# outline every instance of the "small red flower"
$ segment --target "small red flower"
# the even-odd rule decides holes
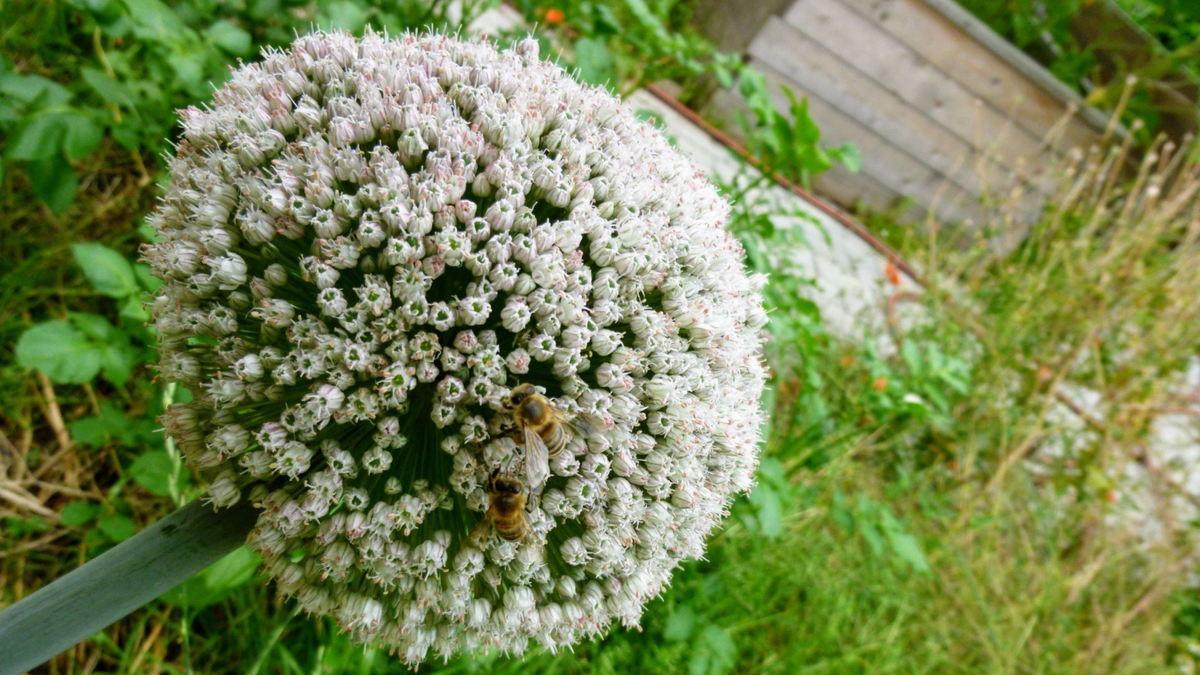
[[[888,383],[888,379],[884,377],[877,377],[872,384],[872,388],[878,392],[882,392],[886,390]]]
[[[560,23],[565,19],[565,15],[562,10],[555,8],[551,8],[546,11],[545,19],[548,25],[554,25]]]

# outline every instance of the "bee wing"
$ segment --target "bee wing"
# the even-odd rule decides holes
[[[540,435],[529,426],[525,426],[523,430],[525,443],[524,454],[525,467],[530,489],[535,494],[539,494],[550,474],[549,467],[549,450]]]
[[[574,414],[564,417],[565,422],[572,434],[582,439],[585,439],[591,436],[599,430],[604,428],[604,424],[602,420],[595,416],[587,414]]]

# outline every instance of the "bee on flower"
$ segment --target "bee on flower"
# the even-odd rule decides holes
[[[152,303],[161,351],[160,375],[188,387],[197,397],[167,410],[165,424],[192,466],[209,480],[208,500],[220,508],[248,499],[262,510],[249,541],[278,587],[308,612],[332,616],[359,640],[391,647],[407,664],[484,646],[519,654],[535,643],[554,650],[600,634],[612,623],[636,627],[646,602],[661,593],[681,560],[703,555],[704,541],[736,495],[751,489],[760,438],[762,277],[745,274],[738,242],[723,228],[729,207],[690,161],[604,90],[579,84],[556,65],[540,60],[535,39],[520,40],[511,50],[443,35],[367,33],[361,40],[342,33],[315,33],[234,71],[208,108],[185,110],[166,197],[149,219],[161,237],[144,255],[163,285]]]

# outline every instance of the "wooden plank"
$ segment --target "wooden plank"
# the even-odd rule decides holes
[[[927,165],[917,161],[887,139],[843,114],[815,93],[798,87],[796,93],[809,97],[809,110],[813,119],[821,129],[824,142],[830,145],[853,143],[863,156],[862,172],[886,186],[895,193],[912,198],[924,205],[934,205],[939,217],[949,222],[981,223],[978,210],[971,195],[948,181],[946,177]],[[771,95],[779,108],[786,110],[789,103],[778,84],[788,84],[788,78],[763,61],[752,57],[750,65],[766,75],[771,86]]]
[[[815,190],[824,197],[843,207],[852,208],[861,205],[870,210],[880,212],[888,210],[903,199],[901,195],[861,172],[853,174],[837,167],[813,180]],[[715,93],[705,112],[729,133],[744,143],[745,139],[738,121],[738,114],[748,114],[743,99],[734,91],[720,90]],[[703,163],[715,165],[719,159],[730,159],[726,152],[721,158],[706,159]],[[736,165],[719,167],[719,173],[732,172]]]
[[[745,3],[732,3],[727,0],[697,0],[692,10],[693,23],[709,36],[721,51],[739,53],[744,51],[770,17],[780,14],[787,6],[790,0],[757,0]]]
[[[986,190],[1003,189],[1019,180],[1016,175],[993,162],[987,162],[965,142],[930,118],[922,111],[912,106],[779,18],[772,18],[750,47],[749,54],[769,64],[797,85],[818,95],[846,114],[892,142],[918,160],[952,179],[956,185],[976,195]],[[1044,180],[1032,186],[1044,194],[1053,190]]]
[[[1011,111],[1014,120],[1040,139],[1068,113],[1068,106],[1073,104],[1081,111],[1087,108],[1078,96],[1064,96],[1060,84],[1052,92],[1042,86],[1043,78],[1033,79],[1026,73],[1033,68],[1045,71],[1035,63],[1027,63],[1028,57],[1021,53],[1020,67],[1007,57],[1016,58],[1007,50],[1002,54],[979,43],[977,37],[922,0],[843,0],[846,5],[868,18],[915,52],[937,66],[945,73],[1001,111]],[[1099,141],[1104,128],[1104,118],[1093,113],[1077,113],[1064,129],[1063,140],[1069,146],[1090,146]]]
[[[1040,141],[958,83],[938,70],[935,66],[871,22],[836,0],[798,0],[785,15],[786,21],[910,104],[926,111],[928,115],[979,151],[995,156],[1009,169],[1019,169],[1018,157],[1026,157],[1033,166],[1040,166],[1038,159],[1042,153]]]

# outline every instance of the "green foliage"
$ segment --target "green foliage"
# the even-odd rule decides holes
[[[121,149],[149,158],[166,151],[176,125],[176,110],[204,101],[228,76],[232,60],[251,57],[265,47],[280,46],[315,27],[362,31],[367,24],[397,33],[414,27],[451,28],[460,17],[469,20],[497,0],[429,1],[319,0],[310,4],[293,0],[236,0],[230,3],[207,0],[81,0],[36,4],[31,0],[16,0],[7,15],[22,17],[11,29],[25,31],[30,36],[16,46],[50,47],[55,58],[27,60],[18,52],[0,56],[0,140],[4,168],[22,168],[33,195],[60,215],[71,204],[80,185],[76,165],[93,154],[108,138]],[[4,51],[15,47],[10,37]]]
[[[1179,85],[1180,76],[1168,72],[1181,70],[1193,77],[1200,75],[1200,5],[1192,0],[1105,0],[1127,15],[1135,25],[1157,41],[1144,56],[1145,63],[1129,64],[1129,50],[1143,50],[1143,45],[1129,44],[1126,38],[1101,36],[1093,43],[1081,42],[1072,31],[1072,25],[1080,11],[1095,4],[1097,0],[962,0],[961,5],[1050,70],[1058,79],[1087,97],[1090,103],[1106,108],[1114,107],[1128,74],[1141,75],[1143,80],[1120,114],[1127,126],[1140,119],[1146,129],[1136,135],[1144,142],[1151,140],[1163,112],[1178,112],[1179,102],[1173,100],[1169,103],[1154,94],[1154,89]],[[1195,85],[1183,84],[1183,92]]]
[[[523,0],[517,3],[531,23],[539,23],[553,32],[558,23],[546,25],[551,12],[561,12],[564,24],[581,37],[570,42],[571,62],[579,71],[580,79],[591,84],[604,85],[626,94],[650,83],[665,80],[673,80],[685,86],[681,99],[687,100],[695,91],[695,85],[702,76],[712,75],[722,87],[730,87],[742,67],[739,55],[721,53],[690,25],[691,9],[688,0],[611,0],[566,0],[551,3],[538,0]]]
[[[214,563],[192,578],[165,594],[161,599],[169,604],[187,608],[192,611],[198,611],[221,601],[236,589],[255,579],[258,566],[261,562],[261,556],[246,547],[241,547]]]
[[[96,243],[72,245],[76,261],[95,290],[109,297],[122,301],[120,325],[114,325],[102,315],[69,311],[67,320],[50,321],[33,327],[23,333],[17,343],[16,358],[20,365],[42,371],[54,382],[66,384],[88,383],[99,374],[116,386],[123,386],[129,381],[137,364],[146,355],[145,348],[139,349],[134,343],[135,337],[145,345],[148,339],[148,332],[131,322],[147,320],[148,316],[141,306],[143,293],[153,287],[143,281],[148,276],[136,274],[134,266],[116,251]]]
[[[832,149],[820,145],[821,133],[808,111],[807,99],[797,99],[793,91],[785,85],[779,86],[788,102],[787,113],[780,112],[773,101],[765,75],[746,67],[741,74],[740,89],[748,107],[755,119],[752,123],[742,116],[741,123],[745,131],[748,148],[759,162],[764,173],[768,175],[779,175],[795,184],[810,187],[812,177],[830,170],[836,164],[840,164],[851,173],[857,173],[861,166],[861,158],[854,146],[847,144]]]
[[[538,648],[521,658],[482,652],[430,667],[444,673],[975,673],[980,672],[1157,673],[1199,640],[1200,614],[1177,549],[1134,546],[1102,496],[1148,426],[1143,411],[1166,403],[1152,384],[1194,355],[1194,325],[1178,307],[1197,294],[1181,272],[1200,266],[1177,256],[1184,238],[1146,217],[1097,232],[1086,227],[1092,215],[1063,217],[1068,229],[1035,228],[1031,243],[1008,260],[977,252],[962,265],[971,311],[941,306],[936,287],[927,301],[936,320],[901,334],[834,337],[808,295],[818,283],[802,265],[806,237],[828,237],[810,221],[755,189],[770,181],[748,167],[722,189],[733,203],[730,229],[744,245],[751,270],[769,275],[767,440],[754,491],[730,505],[730,516],[709,541],[706,558],[683,565],[663,599],[650,603],[637,631],[615,628],[600,639],[555,654]],[[22,581],[0,590],[4,603],[125,539],[199,491],[156,421],[168,402],[188,400],[189,392],[155,384],[144,364],[152,358],[141,294],[155,282],[120,251],[82,240],[120,241],[138,220],[137,205],[98,219],[110,203],[85,190],[75,230],[0,225],[22,237],[0,238],[7,264],[2,288],[16,366],[7,364],[1,463],[10,440],[40,484],[63,489],[44,499],[59,518],[21,513],[0,519],[0,577]],[[228,64],[311,25],[449,25],[448,3],[408,0],[376,5],[359,2],[75,0],[31,7],[28,20],[9,31],[4,49],[20,58],[0,59],[0,134],[4,166],[31,180],[30,193],[64,209],[88,163],[104,152],[151,162],[174,124],[173,107],[203,101]],[[52,666],[55,672],[115,672],[392,673],[396,658],[353,643],[327,620],[302,618],[256,578],[257,559],[242,548]],[[729,87],[739,78],[750,105],[750,147],[763,168],[801,182],[839,162],[854,170],[859,160],[851,149],[825,149],[804,103],[721,55],[689,29],[686,1],[558,2],[574,39],[564,41],[565,57],[585,81],[627,92],[648,81],[677,76],[690,91],[704,74]],[[1080,342],[1091,345],[1070,377],[1101,389],[1125,417],[1103,443],[1062,434],[1044,415],[1051,393],[1043,380],[1018,365],[1031,358],[1061,365]],[[54,389],[74,449],[63,462],[29,367],[64,385]],[[1029,470],[1015,462],[1004,480],[991,484],[1005,458],[1053,440],[1071,462]],[[128,186],[144,177],[133,160],[111,169]],[[982,337],[955,325],[966,316],[991,322]],[[1122,333],[1106,312],[1131,320],[1138,330]],[[1152,244],[1132,246],[1132,232],[1151,233]],[[16,212],[29,196],[22,192],[3,203]],[[933,259],[933,253],[910,242],[913,258]],[[1084,340],[1096,325],[1105,339],[1099,344]],[[5,183],[24,191],[21,179],[9,173]]]

